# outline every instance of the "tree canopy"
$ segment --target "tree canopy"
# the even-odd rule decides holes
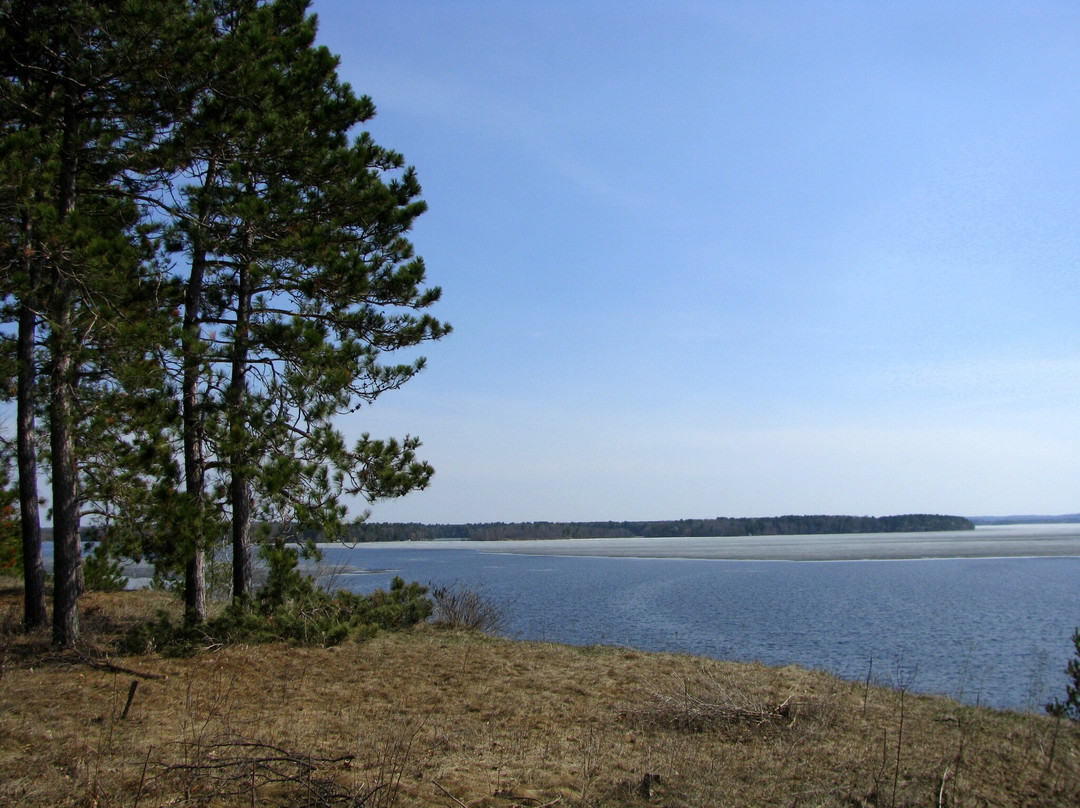
[[[257,529],[283,539],[283,529],[338,533],[347,516],[346,497],[395,497],[428,484],[433,469],[416,458],[417,438],[346,440],[335,420],[403,384],[425,366],[413,349],[451,330],[426,311],[440,298],[407,235],[425,207],[417,177],[400,154],[377,145],[363,128],[375,114],[373,102],[339,79],[337,57],[315,44],[316,24],[307,0],[8,0],[0,3],[0,220],[2,224],[5,391],[17,404],[16,444],[29,626],[45,622],[36,482],[39,454],[51,481],[54,552],[53,641],[70,645],[78,636],[80,529],[86,524],[134,557],[150,557],[161,569],[182,579],[189,622],[205,619],[204,556],[231,538],[234,598],[243,602],[251,587],[250,550]]]

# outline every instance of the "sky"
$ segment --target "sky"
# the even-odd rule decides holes
[[[340,423],[349,435],[418,435],[436,472],[429,489],[371,505],[371,520],[437,522],[640,520],[832,513],[1060,514],[1080,511],[1080,10],[1073,2],[886,2],[547,0],[518,4],[495,0],[315,0],[320,42],[340,56],[340,76],[377,105],[368,132],[415,166],[429,206],[411,236],[443,298],[431,312],[453,325],[453,334],[424,348],[425,372]]]

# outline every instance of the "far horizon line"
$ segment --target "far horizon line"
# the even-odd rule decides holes
[[[787,517],[847,517],[879,519],[906,516],[943,516],[965,518],[977,524],[1028,524],[1080,522],[1080,512],[1059,514],[1016,514],[971,516],[967,515],[923,512],[894,513],[881,515],[826,513],[790,513],[768,516],[749,516],[683,517],[671,519],[571,519],[567,520],[547,519],[468,521],[412,521],[363,519],[361,524],[442,526],[447,525],[496,525],[555,524],[604,524],[700,521],[713,521],[723,519],[741,520],[754,519],[775,519]],[[44,530],[51,530],[53,526],[50,522],[43,522],[40,527]],[[86,524],[85,528],[95,527]]]
[[[362,523],[389,525],[494,525],[498,524],[513,525],[542,524],[606,524],[671,522],[764,519],[778,519],[788,517],[845,517],[883,519],[887,518],[921,516],[956,517],[979,523],[991,520],[1005,520],[1020,524],[1065,521],[1080,521],[1080,512],[1056,514],[1008,514],[975,516],[951,513],[920,511],[890,513],[879,515],[829,512],[803,513],[788,513],[763,516],[728,516],[631,519],[495,519],[480,521],[458,521],[442,520],[438,521],[365,519]]]

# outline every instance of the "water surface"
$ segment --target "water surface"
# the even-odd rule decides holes
[[[647,650],[687,652],[719,658],[821,668],[855,681],[870,675],[876,680],[1002,708],[1041,710],[1047,699],[1064,694],[1064,666],[1073,653],[1070,636],[1080,621],[1080,531],[1076,525],[990,527],[959,533],[753,537],[733,539],[622,539],[476,543],[472,542],[392,543],[326,548],[326,564],[378,572],[338,574],[337,584],[362,592],[386,586],[395,573],[410,581],[475,584],[506,606],[512,636],[577,644],[619,644]]]

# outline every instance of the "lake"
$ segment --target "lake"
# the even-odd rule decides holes
[[[505,606],[510,636],[583,645],[623,645],[645,650],[683,652],[725,659],[820,668],[850,680],[872,680],[999,708],[1040,711],[1048,699],[1064,696],[1064,667],[1073,654],[1071,634],[1080,623],[1080,525],[1020,525],[952,533],[755,537],[741,538],[561,540],[557,541],[388,543],[325,547],[324,568],[344,570],[334,574],[335,585],[361,592],[386,587],[395,574],[409,581],[478,585],[487,596]]]

